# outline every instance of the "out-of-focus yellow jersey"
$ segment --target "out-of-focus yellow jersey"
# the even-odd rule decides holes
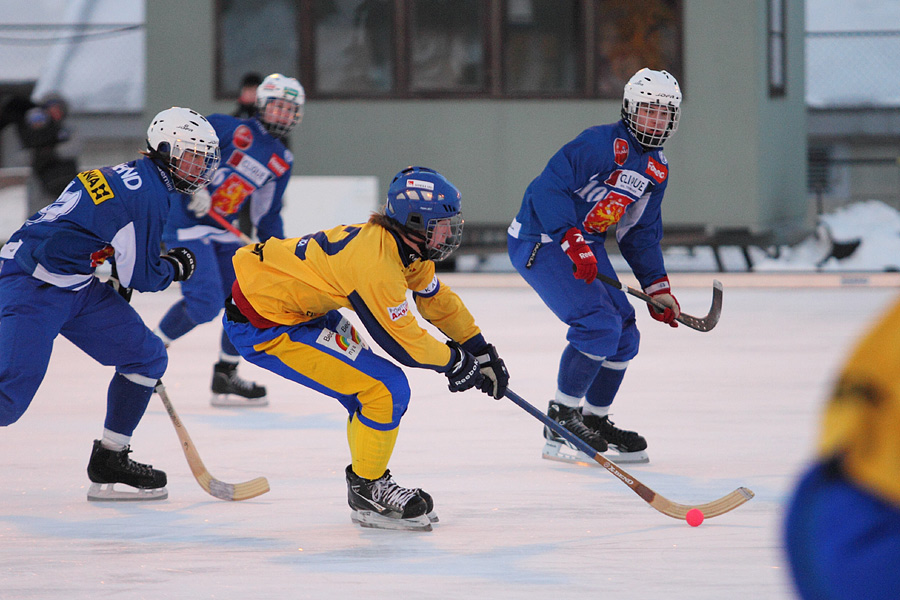
[[[856,483],[900,507],[900,302],[898,302],[877,324],[859,344],[844,367],[832,398],[826,410],[820,444],[821,453],[826,457],[837,456],[841,458],[844,470]]]
[[[283,240],[272,238],[263,244],[249,245],[238,250],[233,259],[238,284],[244,296],[261,317],[282,325],[297,325],[322,316],[329,311],[342,308],[354,310],[377,343],[394,358],[404,365],[446,371],[453,355],[447,345],[433,337],[419,325],[408,304],[407,291],[412,291],[420,314],[453,340],[462,343],[480,333],[471,314],[456,293],[437,279],[433,261],[410,260],[401,253],[401,243],[396,235],[379,225],[366,223],[340,226],[303,237]]]

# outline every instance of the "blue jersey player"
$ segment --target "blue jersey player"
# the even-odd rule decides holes
[[[167,497],[165,473],[129,459],[130,437],[144,414],[156,382],[167,369],[167,353],[161,341],[148,329],[126,298],[132,290],[155,292],[190,277],[195,263],[191,251],[176,246],[160,257],[161,237],[171,206],[189,202],[189,194],[208,183],[219,162],[218,137],[204,117],[190,109],[174,107],[157,114],[148,130],[145,157],[130,162],[82,172],[68,185],[57,200],[30,217],[0,250],[0,426],[11,425],[24,414],[36,393],[48,367],[54,340],[60,334],[101,364],[116,367],[107,391],[107,408],[102,438],[95,441],[87,470],[92,483],[88,500],[147,500]],[[109,259],[114,265],[117,288],[103,283],[93,275],[97,266]]]
[[[167,311],[155,331],[167,346],[199,325],[213,320],[220,312],[235,280],[232,257],[244,243],[209,214],[213,212],[235,224],[243,204],[250,201],[250,216],[261,242],[271,237],[284,238],[283,223],[281,216],[282,197],[291,175],[293,157],[283,141],[288,132],[302,120],[305,92],[298,80],[272,73],[256,88],[256,117],[244,119],[215,113],[208,118],[221,141],[222,163],[210,184],[195,194],[192,202],[186,206],[175,205],[163,240],[169,246],[185,246],[193,252],[198,262],[194,278],[181,284],[182,298]],[[212,372],[212,406],[264,406],[268,403],[264,387],[240,378],[236,371],[240,355],[223,330],[219,360]]]
[[[519,212],[509,228],[508,245],[510,261],[558,318],[568,325],[567,345],[561,357],[555,398],[550,402],[548,414],[601,453],[613,447],[619,462],[647,462],[646,440],[635,432],[618,429],[609,419],[609,410],[630,361],[638,353],[639,339],[634,310],[624,293],[595,279],[598,272],[615,279],[616,275],[603,246],[608,229],[614,225],[619,249],[646,293],[667,307],[664,312],[650,311],[651,317],[675,327],[680,308],[671,291],[660,245],[662,235],[661,204],[668,181],[668,164],[661,147],[677,129],[682,95],[677,81],[668,72],[645,69],[638,71],[625,86],[620,122],[588,128],[560,149],[549,161],[542,173],[528,186]],[[545,428],[545,458],[586,460],[570,452],[561,438]]]

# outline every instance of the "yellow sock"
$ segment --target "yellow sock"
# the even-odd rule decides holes
[[[347,433],[352,460],[352,469],[358,476],[368,479],[376,479],[382,476],[386,470],[398,435],[398,427],[388,431],[376,430],[361,423],[358,419],[351,417],[348,422]]]

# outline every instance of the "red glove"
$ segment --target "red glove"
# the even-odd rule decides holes
[[[660,304],[666,307],[663,311],[648,302],[648,306],[651,317],[656,320],[670,325],[672,327],[677,327],[679,323],[675,320],[680,314],[680,306],[678,302],[671,293],[671,287],[668,278],[665,276],[656,280],[644,289],[644,292]]]
[[[584,239],[582,232],[574,226],[565,233],[561,246],[563,250],[573,262],[575,278],[584,280],[588,284],[592,283],[596,277],[597,273],[597,260],[591,249]]]

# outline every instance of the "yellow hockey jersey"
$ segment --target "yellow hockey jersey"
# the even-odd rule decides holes
[[[820,442],[820,449],[824,457],[839,456],[844,470],[855,483],[900,507],[900,302],[898,302],[861,341],[844,367],[832,398],[826,410]]]
[[[233,259],[238,284],[244,296],[261,317],[282,325],[297,325],[320,317],[329,311],[342,308],[354,310],[376,342],[402,365],[445,371],[449,369],[452,354],[448,346],[431,335],[419,325],[408,304],[407,292],[412,291],[419,313],[451,339],[462,343],[480,333],[471,314],[456,293],[437,279],[433,261],[411,260],[401,252],[401,242],[393,233],[377,224],[366,223],[340,226],[302,237],[283,240],[272,238],[263,244],[249,245],[238,250]]]

